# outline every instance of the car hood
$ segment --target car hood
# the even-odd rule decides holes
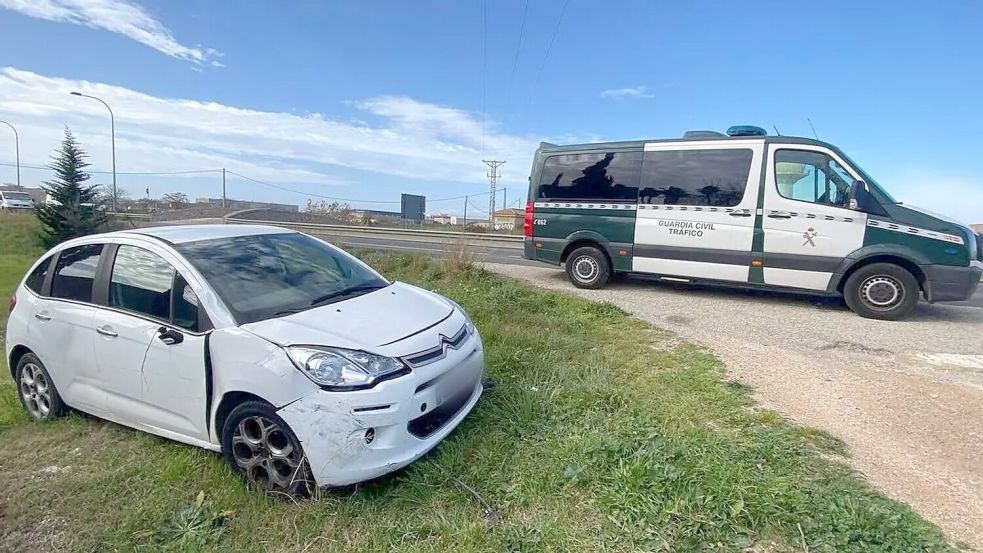
[[[317,345],[356,349],[372,348],[389,344],[413,335],[434,325],[451,315],[455,308],[447,301],[433,293],[405,283],[396,282],[388,287],[346,300],[286,316],[241,325],[243,329],[281,346],[294,345]]]

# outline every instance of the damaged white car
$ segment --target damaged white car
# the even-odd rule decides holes
[[[42,421],[59,416],[69,407],[150,433],[223,453],[232,470],[263,490],[293,494],[309,492],[312,486],[342,486],[377,477],[403,467],[426,453],[451,432],[474,407],[482,392],[483,346],[477,331],[465,312],[453,301],[415,286],[389,281],[343,250],[304,234],[276,227],[207,225],[139,229],[74,239],[49,251],[33,266],[11,298],[5,350],[21,402],[31,416]]]

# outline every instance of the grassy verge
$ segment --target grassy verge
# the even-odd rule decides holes
[[[467,421],[429,456],[390,478],[297,504],[271,500],[245,489],[216,455],[76,414],[50,424],[30,424],[20,412],[10,380],[0,375],[0,551],[19,547],[89,551],[185,549],[252,551],[747,551],[922,551],[948,548],[938,530],[898,503],[877,494],[835,458],[843,453],[842,443],[822,433],[790,425],[773,413],[755,408],[745,390],[724,380],[721,363],[708,352],[631,318],[613,306],[540,291],[458,263],[436,264],[419,257],[366,254],[366,259],[390,277],[417,283],[455,298],[468,309],[485,338],[489,373],[497,382]],[[29,241],[15,241],[24,251],[0,255],[0,293],[6,296],[36,252]],[[489,513],[472,490],[492,507]]]

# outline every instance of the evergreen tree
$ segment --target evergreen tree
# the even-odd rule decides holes
[[[37,204],[35,210],[42,227],[41,236],[46,246],[50,247],[69,239],[98,232],[106,222],[105,214],[97,208],[99,201],[97,185],[88,185],[84,184],[91,176],[83,170],[88,166],[87,155],[80,147],[66,126],[65,135],[60,148],[53,157],[49,167],[55,171],[54,179],[43,183],[43,188],[50,199],[42,204]]]

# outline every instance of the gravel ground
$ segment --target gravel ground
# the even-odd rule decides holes
[[[573,293],[592,300],[609,302],[646,321],[708,346],[724,361],[731,376],[753,388],[759,401],[801,424],[821,428],[844,440],[849,446],[852,464],[883,492],[912,506],[919,514],[939,525],[951,539],[983,550],[983,378],[983,308],[921,303],[910,318],[901,322],[872,321],[855,315],[837,300],[797,295],[742,291],[628,279],[615,280],[602,290],[579,290],[568,283],[563,272],[557,268],[486,264],[490,270],[543,287]]]

